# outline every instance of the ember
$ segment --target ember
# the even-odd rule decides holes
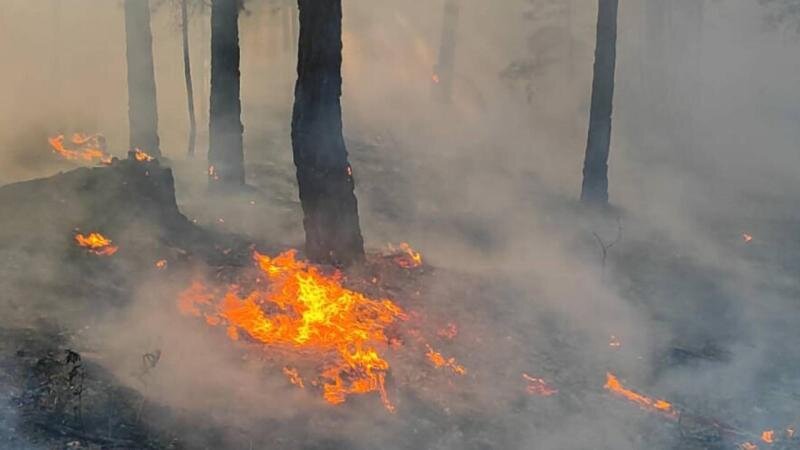
[[[48,139],[50,145],[54,152],[69,160],[80,160],[88,162],[95,161],[106,164],[111,162],[111,156],[104,150],[104,137],[99,134],[90,135],[79,133],[74,133],[69,141],[69,149],[65,143],[66,137],[62,134]]]
[[[431,363],[433,363],[435,367],[440,368],[448,368],[456,374],[461,375],[466,375],[466,369],[456,361],[456,359],[452,357],[448,359],[446,358],[440,353],[436,351],[429,345],[427,345],[428,351],[426,355]]]
[[[604,387],[617,396],[624,398],[636,404],[642,408],[647,410],[664,414],[668,417],[674,419],[678,419],[678,413],[668,401],[657,399],[652,399],[636,392],[623,387],[619,379],[611,373],[607,373],[607,380]]]
[[[524,372],[522,375],[527,382],[526,392],[531,395],[543,396],[546,397],[554,395],[558,393],[559,391],[553,387],[542,378],[533,377]]]
[[[292,368],[288,367],[284,367],[283,372],[286,376],[290,383],[300,388],[304,388],[304,384],[302,379],[297,369]]]
[[[75,235],[75,240],[78,246],[88,249],[92,253],[101,256],[110,256],[116,253],[119,249],[118,247],[112,244],[112,241],[101,234],[97,232],[93,232],[87,235],[79,233]]]
[[[399,320],[406,319],[405,312],[389,299],[372,299],[342,286],[342,273],[325,274],[317,267],[296,259],[296,251],[288,251],[273,258],[254,252],[254,260],[262,275],[269,280],[268,287],[258,286],[247,294],[238,286],[230,286],[222,298],[216,298],[201,282],[196,282],[179,297],[179,307],[183,313],[204,317],[209,325],[225,325],[230,338],[238,341],[242,332],[251,339],[271,347],[302,351],[316,355],[328,355],[321,376],[324,400],[332,404],[344,403],[348,395],[378,392],[386,409],[394,410],[386,392],[385,381],[389,364],[381,353],[388,345],[387,328]]]

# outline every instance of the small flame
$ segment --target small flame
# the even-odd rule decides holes
[[[139,162],[146,162],[153,161],[155,158],[138,148],[136,148],[133,153],[134,159]]]
[[[752,235],[747,233],[743,233],[741,237],[745,244],[746,243],[751,243],[753,240],[754,239]]]
[[[67,148],[65,135],[62,134],[49,138],[48,141],[53,151],[68,160],[77,160],[89,162],[95,161],[106,164],[110,163],[112,157],[104,150],[102,142],[104,139],[102,135],[98,134],[91,135],[80,133],[75,133],[70,138],[69,143],[71,148]]]
[[[214,165],[210,165],[208,169],[208,175],[212,180],[216,181],[220,180],[216,170]]]
[[[759,447],[756,445],[750,442],[745,442],[739,446],[741,450],[759,450]]]
[[[619,348],[623,345],[622,344],[618,337],[614,335],[611,335],[609,342],[609,346],[613,348]]]
[[[398,247],[394,247],[391,243],[388,244],[389,252],[395,255],[394,260],[399,266],[407,269],[411,269],[421,267],[423,263],[422,254],[416,251],[407,243],[403,242]]]
[[[157,261],[156,260],[155,266],[157,269],[162,270],[166,268],[167,268],[168,263],[166,259],[162,259]]]
[[[678,413],[668,401],[657,399],[653,399],[623,387],[619,379],[611,373],[607,373],[607,380],[604,387],[616,395],[626,399],[636,404],[642,408],[650,411],[662,413],[673,419],[677,419]]]
[[[75,240],[78,245],[89,250],[90,252],[100,256],[110,256],[116,253],[119,248],[111,243],[113,242],[98,232],[93,232],[87,235],[79,233],[75,235]]]
[[[433,73],[432,76],[432,80],[434,84],[439,84],[440,82],[440,78],[438,74],[437,73]]]
[[[454,339],[458,333],[458,329],[456,324],[452,323],[448,323],[443,329],[438,330],[437,335],[442,338],[450,340]]]
[[[290,383],[302,389],[304,388],[304,384],[302,378],[296,368],[285,367],[282,369],[285,376],[286,376]]]
[[[531,395],[543,396],[546,397],[554,395],[558,393],[559,391],[553,387],[543,379],[537,377],[533,377],[526,373],[522,373],[523,379],[527,381],[526,392]]]
[[[770,444],[774,443],[774,430],[766,430],[762,432],[761,436],[761,440],[766,443]]]
[[[466,375],[466,369],[456,361],[456,359],[452,357],[447,359],[440,353],[436,351],[429,345],[427,345],[428,351],[426,355],[431,362],[438,368],[444,368],[446,367],[453,371],[455,374],[462,375]]]

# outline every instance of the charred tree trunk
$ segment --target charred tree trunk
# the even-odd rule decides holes
[[[442,34],[440,50],[437,65],[434,69],[434,97],[441,101],[448,102],[451,100],[453,84],[455,73],[455,61],[457,28],[460,11],[460,7],[457,0],[446,0],[444,11]]]
[[[243,143],[243,126],[241,120],[240,81],[240,56],[238,22],[240,0],[213,0],[211,15],[211,77],[209,141],[209,178],[210,186],[223,189],[242,187],[245,181]]]
[[[619,0],[599,0],[596,46],[588,138],[583,173],[583,181],[581,199],[584,203],[603,205],[608,204],[608,160],[610,148],[615,76],[618,5]]]
[[[184,72],[187,95],[187,101],[189,121],[189,131],[187,152],[190,157],[194,156],[195,150],[197,130],[197,126],[195,108],[193,82],[191,68],[191,63],[189,41],[189,25],[187,0],[181,0],[181,11],[182,31]]]
[[[292,142],[301,202],[303,206],[307,256],[314,261],[345,265],[361,260],[364,255],[363,241],[360,228],[354,182],[342,131],[341,93],[342,37],[342,11],[341,0],[298,0],[300,28],[296,89],[292,125]]]
[[[130,146],[129,150],[140,149],[156,157],[161,156],[158,132],[158,118],[156,96],[156,89],[153,56],[150,12],[148,0],[124,0],[125,14],[129,108]]]

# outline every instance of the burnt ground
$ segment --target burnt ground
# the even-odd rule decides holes
[[[396,355],[389,387],[399,412],[388,415],[372,397],[355,398],[337,409],[304,400],[280,404],[297,411],[231,422],[228,411],[193,409],[159,397],[150,386],[174,357],[169,348],[153,345],[134,354],[114,355],[86,336],[138,300],[142,285],[166,277],[154,299],[174,297],[196,271],[224,277],[247,266],[252,245],[269,253],[296,246],[301,239],[292,175],[283,162],[252,164],[253,189],[220,201],[186,193],[202,189],[181,175],[204,169],[195,163],[176,166],[178,202],[171,172],[157,163],[116,162],[112,167],[80,168],[47,178],[0,187],[0,220],[0,272],[3,277],[0,364],[0,447],[12,449],[91,448],[125,449],[212,448],[360,449],[377,448],[493,449],[520,448],[736,448],[745,441],[757,442],[762,429],[799,426],[800,388],[797,367],[800,360],[796,271],[800,261],[795,218],[748,210],[738,221],[708,222],[721,248],[731,251],[713,256],[728,265],[697,255],[689,238],[685,243],[623,210],[590,215],[559,196],[534,196],[532,207],[551,211],[536,228],[558,238],[591,269],[564,279],[587,287],[549,290],[545,274],[527,270],[528,258],[549,259],[552,249],[518,249],[514,237],[529,223],[493,222],[490,214],[472,214],[451,206],[459,188],[432,189],[452,181],[426,175],[426,168],[408,161],[373,161],[369,144],[353,146],[354,166],[366,168],[359,184],[363,209],[373,212],[364,229],[377,242],[413,229],[432,250],[431,263],[416,271],[399,268],[375,253],[366,267],[349,273],[348,283],[371,294],[390,296],[408,310],[419,312],[433,331],[453,321],[460,326],[457,338],[435,340],[441,351],[454,355],[469,369],[469,376],[456,378],[421,369],[425,362]],[[616,294],[645,326],[618,330],[588,326],[557,297],[585,294],[585,310],[602,322],[603,311],[591,305],[598,285]],[[637,390],[672,401],[683,414],[679,424],[609,396],[602,388],[606,370],[615,371]],[[113,258],[99,258],[73,246],[75,231],[103,230],[121,249]],[[275,385],[276,364],[247,359],[254,349],[232,343],[228,363],[266,372],[264,384]],[[549,398],[524,393],[523,370],[551,381],[560,392]],[[603,268],[592,231],[612,241],[620,216],[626,223],[622,240],[610,250]],[[487,272],[484,267],[500,263],[498,253],[515,255],[504,272]],[[771,449],[800,448],[800,442],[780,436]],[[121,357],[134,362],[126,375],[113,362]],[[429,189],[439,196],[413,202],[414,193]],[[486,259],[474,264],[448,264],[448,258]],[[621,335],[621,349],[608,347],[609,333]],[[443,249],[454,242],[469,242],[452,255]],[[152,266],[160,258],[170,262],[166,273]],[[741,242],[742,229],[757,237],[749,245]],[[754,273],[743,277],[742,263]],[[210,337],[226,344],[224,336]],[[536,184],[532,179],[513,182]]]

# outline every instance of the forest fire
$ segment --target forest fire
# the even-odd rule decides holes
[[[183,313],[203,317],[210,326],[226,326],[228,336],[233,340],[239,340],[242,332],[250,339],[276,349],[283,349],[324,359],[325,363],[319,376],[322,386],[324,399],[331,404],[342,404],[349,395],[377,392],[388,410],[394,410],[386,392],[385,380],[389,364],[381,352],[388,347],[387,329],[398,321],[407,318],[403,309],[388,299],[373,299],[344,287],[341,273],[325,274],[317,267],[297,259],[295,251],[288,251],[273,258],[256,252],[253,256],[260,273],[268,282],[246,293],[241,286],[231,285],[222,297],[218,298],[202,283],[196,282],[179,297],[179,307]],[[299,373],[292,368],[283,371],[294,385],[303,386]]]
[[[100,163],[107,164],[111,162],[111,156],[104,150],[104,137],[99,134],[90,135],[81,133],[76,133],[71,136],[68,143],[71,148],[67,148],[66,137],[62,134],[49,138],[48,141],[53,151],[68,160],[79,160],[89,162],[96,161]]]
[[[646,410],[663,414],[672,419],[678,419],[679,413],[673,408],[672,404],[664,400],[650,398],[629,389],[625,388],[617,377],[611,373],[607,373],[605,388],[614,394],[631,402]]]
[[[527,382],[526,391],[529,395],[548,397],[559,393],[558,389],[553,387],[542,378],[530,376],[529,374],[523,373],[522,375],[523,379]]]
[[[97,232],[93,232],[86,235],[79,233],[75,235],[75,240],[78,246],[85,248],[90,252],[99,256],[110,256],[115,254],[119,249],[117,246],[113,245],[112,241],[101,234]]]
[[[421,253],[416,251],[407,243],[403,242],[397,247],[391,244],[388,244],[389,251],[393,256],[395,263],[401,267],[408,269],[418,268],[422,266],[423,262]]]

